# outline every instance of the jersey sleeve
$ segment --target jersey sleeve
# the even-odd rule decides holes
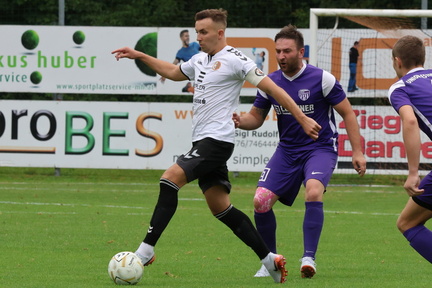
[[[324,70],[322,76],[322,91],[323,95],[326,100],[330,105],[334,106],[338,104],[343,101],[346,97],[346,95],[340,84],[334,76],[330,73]]]
[[[254,106],[258,108],[266,110],[271,108],[271,103],[269,99],[268,98],[267,94],[263,91],[259,89],[258,88],[256,97],[253,105]]]
[[[257,68],[257,67],[254,61],[235,48],[231,47],[229,47],[227,51],[235,56],[231,57],[231,68],[232,70],[236,75],[239,79],[246,80],[246,76],[253,70]]]
[[[198,54],[197,54],[193,56],[192,57],[192,58],[186,62],[185,62],[180,65],[180,69],[183,74],[190,80],[194,80],[195,78],[195,73],[194,64],[197,60]]]
[[[405,87],[404,82],[401,79],[390,87],[388,97],[390,102],[392,106],[398,114],[400,108],[405,105],[409,105],[412,106],[412,104],[408,95],[403,87]]]

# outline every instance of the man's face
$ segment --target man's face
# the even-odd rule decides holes
[[[185,34],[184,32],[181,38],[182,43],[186,46],[188,46],[190,41],[190,37],[189,32],[185,32]]]
[[[293,76],[301,69],[302,65],[302,60],[304,53],[304,47],[298,50],[294,39],[285,39],[279,38],[275,43],[277,61],[282,71],[289,76]]]
[[[220,30],[211,18],[207,18],[200,20],[196,21],[195,25],[195,29],[197,33],[197,40],[200,45],[202,51],[211,54],[215,53],[211,53],[217,48],[217,46],[219,39],[219,32]]]

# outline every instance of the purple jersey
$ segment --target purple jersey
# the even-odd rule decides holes
[[[397,113],[401,107],[405,105],[409,105],[413,107],[420,129],[432,140],[432,95],[432,70],[426,70],[423,68],[418,68],[412,70],[400,79],[399,81],[392,85],[389,91],[389,99],[391,104]]]
[[[389,92],[389,99],[391,104],[398,113],[401,106],[408,105],[412,107],[416,116],[420,130],[421,129],[432,141],[432,70],[426,70],[423,68],[417,68],[410,71],[397,82],[390,87]],[[422,195],[412,198],[415,202],[424,207],[432,210],[432,172],[422,179],[418,189],[425,189],[425,191]],[[422,202],[417,202],[418,199]]]
[[[301,126],[289,112],[285,109],[271,96],[260,90],[259,89],[254,103],[256,108],[267,109],[273,107],[277,115],[280,140],[279,146],[286,148],[300,150],[309,150],[324,146],[333,148],[337,152],[337,133],[333,106],[337,105],[347,97],[340,84],[333,75],[319,68],[309,65],[304,65],[302,69],[293,77],[286,76],[280,69],[268,75],[274,82],[288,93],[306,115],[316,121],[322,128],[319,134],[319,138],[315,141],[306,134]]]

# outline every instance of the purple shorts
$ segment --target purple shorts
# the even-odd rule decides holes
[[[425,176],[421,181],[419,188],[425,190],[423,194],[419,196],[411,198],[419,205],[430,210],[432,210],[432,172],[431,172]]]
[[[289,151],[278,146],[275,152],[260,176],[257,186],[267,188],[280,197],[279,201],[286,205],[291,206],[298,195],[301,185],[306,183],[310,179],[314,179],[318,180],[326,187],[334,171],[337,161],[337,152],[330,148],[320,148],[307,151]]]

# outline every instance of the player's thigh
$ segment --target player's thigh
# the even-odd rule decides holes
[[[226,163],[232,154],[234,148],[234,144],[209,138],[205,138],[195,143],[194,144],[190,151],[178,158],[177,163],[185,172],[188,182],[198,179],[211,174],[215,174],[215,171],[223,168],[220,167],[226,167]]]
[[[184,170],[176,163],[171,166],[162,174],[161,178],[169,180],[174,183],[181,188],[183,186],[187,183],[187,179]]]
[[[317,180],[322,183],[323,187],[326,188],[331,178],[337,162],[337,153],[330,149],[315,149],[308,154],[305,161],[303,170],[304,172],[305,186],[308,180],[313,179]]]
[[[257,186],[259,187],[263,187],[271,191],[278,196],[280,201],[286,205],[291,206],[297,196],[303,181],[303,173],[301,161],[301,153],[294,153],[284,148],[278,147],[263,171],[258,181]]]
[[[225,186],[221,185],[215,185],[217,186],[213,186],[206,190],[204,194],[207,204],[213,215],[215,215],[222,212],[228,208],[230,204],[230,200],[228,192]]]

